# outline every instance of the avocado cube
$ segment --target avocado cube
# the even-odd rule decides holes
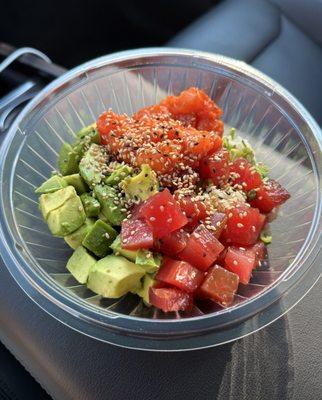
[[[133,177],[128,177],[124,179],[121,185],[127,197],[136,200],[140,199],[144,201],[158,192],[159,186],[158,180],[155,172],[151,169],[149,165],[143,164],[141,167],[141,172]]]
[[[39,187],[35,190],[36,193],[47,194],[47,193],[51,193],[68,186],[68,185],[64,180],[63,178],[57,175],[53,175],[52,177],[47,180]]]
[[[150,306],[149,299],[149,288],[155,286],[157,282],[153,277],[153,276],[149,274],[145,274],[142,280],[143,281],[140,287],[133,291],[131,291],[141,297],[146,305]]]
[[[58,163],[59,169],[61,173],[63,176],[68,175],[74,174],[79,172],[79,161],[80,159],[78,154],[69,143],[65,142],[61,147],[58,159]]]
[[[108,186],[98,185],[94,187],[94,192],[101,205],[101,211],[102,213],[112,225],[121,225],[121,223],[126,216],[126,213],[123,211],[121,211],[122,207],[120,204],[115,204],[118,200],[117,192],[115,188]]]
[[[94,225],[95,221],[96,220],[87,217],[83,225],[76,230],[70,234],[64,237],[65,242],[73,249],[75,249],[81,245],[84,238],[88,232],[90,228]]]
[[[96,124],[93,124],[89,126],[82,129],[76,134],[77,138],[76,142],[72,145],[74,152],[78,154],[79,156],[79,160],[83,157],[85,153],[89,148],[91,144],[92,143],[99,144],[100,140],[98,132],[96,128]]]
[[[139,249],[137,252],[135,263],[141,267],[148,273],[153,273],[157,272],[161,264],[162,260],[162,256],[158,254],[153,254],[151,251],[143,249]]]
[[[79,164],[79,170],[81,175],[85,181],[91,189],[101,182],[104,177],[102,173],[102,161],[106,156],[103,150],[99,145],[95,144],[91,144],[90,148],[86,151],[84,155]]]
[[[52,193],[42,194],[39,199],[39,205],[44,219],[46,220],[50,212],[62,206],[67,200],[76,196],[77,198],[77,194],[73,186],[67,186],[66,188],[60,189]]]
[[[108,255],[92,266],[89,272],[88,280],[87,284],[88,288],[94,292],[107,298],[118,298],[135,289],[141,285],[140,280],[144,274],[144,270],[140,267],[131,262],[124,257],[112,255]]]
[[[96,217],[99,215],[100,209],[100,204],[98,200],[94,198],[91,194],[87,193],[83,193],[80,197],[84,207],[85,212],[88,218],[89,217]]]
[[[98,144],[100,143],[100,139],[98,131],[96,125],[96,123],[94,123],[90,125],[81,129],[81,130],[76,133],[77,138],[81,141],[89,141],[89,142]]]
[[[88,252],[83,246],[79,246],[74,252],[68,261],[66,267],[67,269],[79,283],[84,284],[86,283],[88,278],[89,272],[96,262],[96,259],[91,255]]]
[[[66,186],[67,185],[73,186],[76,190],[77,194],[82,194],[88,191],[88,187],[83,179],[80,175],[79,173],[75,174],[69,175],[63,177],[62,179],[66,182]]]
[[[111,249],[113,250],[114,254],[118,254],[117,253],[122,256],[123,256],[131,261],[135,262],[138,251],[136,250],[131,250],[123,249],[121,246],[121,238],[119,234],[110,246]]]
[[[106,185],[112,186],[116,186],[117,185],[129,175],[132,173],[133,169],[131,166],[124,164],[126,165],[121,165],[114,170],[104,181]]]
[[[85,221],[86,217],[80,198],[77,196],[69,199],[60,207],[50,212],[47,218],[47,223],[50,230],[54,236],[63,237],[73,232],[79,228]]]
[[[98,219],[99,219],[107,223],[109,223],[108,219],[103,215],[101,211],[100,211],[98,215]]]
[[[82,245],[99,257],[101,258],[107,255],[110,251],[110,246],[116,237],[117,233],[110,225],[106,223],[101,220],[97,220],[94,224],[89,230],[82,242]]]
[[[88,148],[88,145],[83,141],[79,141],[79,140],[72,144],[73,151],[77,154],[79,162],[81,160],[85,153]]]

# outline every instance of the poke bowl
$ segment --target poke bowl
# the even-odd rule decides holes
[[[72,70],[50,84],[26,106],[7,133],[0,150],[0,251],[5,264],[16,281],[31,299],[47,312],[68,326],[94,338],[120,346],[145,350],[168,351],[192,350],[222,344],[247,335],[273,322],[297,303],[313,285],[321,274],[322,268],[317,259],[321,251],[321,207],[322,138],[320,129],[311,116],[293,96],[272,80],[246,64],[217,55],[193,51],[156,48],[129,51],[114,54],[91,61]],[[64,146],[67,159],[73,151],[76,136],[109,110],[116,115],[135,115],[138,111],[160,103],[168,96],[177,96],[189,88],[196,88],[217,105],[222,111],[224,137],[240,136],[256,155],[256,161],[268,166],[270,178],[279,182],[290,195],[274,217],[273,213],[268,214],[270,243],[267,247],[267,255],[245,279],[230,268],[229,273],[242,280],[229,300],[229,308],[221,298],[214,301],[201,295],[192,307],[177,309],[158,308],[145,301],[132,290],[107,296],[97,288],[102,282],[86,285],[87,278],[75,279],[72,268],[66,269],[66,265],[73,253],[61,234],[52,235],[43,217],[46,212],[39,202],[39,196],[51,196],[49,192],[39,190],[45,181],[53,179],[61,184],[62,175],[52,174],[58,170],[59,157]],[[93,249],[87,242],[86,256],[95,263],[101,249]],[[222,268],[220,261],[213,259],[210,268]],[[165,193],[163,182],[156,192]],[[180,255],[181,265],[190,260]],[[105,238],[110,239],[111,231],[104,231]],[[52,213],[54,222],[57,227],[57,213]],[[156,229],[163,229],[166,224],[161,222]],[[179,291],[171,287],[167,295]],[[169,289],[161,285],[157,290],[164,291]],[[164,205],[171,203],[171,198],[166,198]],[[192,242],[186,247],[192,253]],[[143,275],[138,272],[136,279],[141,279]],[[140,142],[139,148],[148,145]],[[120,155],[118,147],[114,154]],[[199,162],[206,160],[204,154]],[[75,232],[78,225],[70,231]]]

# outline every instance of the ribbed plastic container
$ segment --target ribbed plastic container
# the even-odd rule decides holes
[[[119,53],[97,59],[74,69],[49,85],[24,109],[7,134],[0,151],[0,250],[6,266],[27,295],[51,315],[70,327],[100,340],[118,345],[137,349],[167,351],[192,350],[221,344],[246,335],[270,323],[282,315],[304,295],[319,277],[322,267],[314,262],[321,248],[321,181],[322,163],[321,148],[322,138],[320,129],[304,107],[278,84],[244,63],[216,55],[176,49],[143,49]],[[116,301],[101,298],[76,282],[65,269],[66,261],[71,253],[64,241],[51,235],[39,212],[35,190],[57,167],[57,155],[63,142],[73,140],[77,130],[93,122],[108,107],[117,112],[131,114],[142,107],[156,103],[169,94],[176,94],[191,85],[202,89],[222,107],[226,127],[234,126],[256,149],[257,158],[270,167],[272,176],[288,189],[292,197],[281,209],[278,218],[271,223],[273,241],[269,248],[269,262],[256,270],[249,285],[240,287],[233,306],[227,310],[209,301],[200,304],[190,313],[164,313],[144,306],[135,295],[129,295]]]

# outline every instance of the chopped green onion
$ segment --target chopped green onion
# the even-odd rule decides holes
[[[253,166],[256,162],[254,152],[252,148],[249,143],[245,140],[241,138],[236,136],[236,132],[235,128],[231,128],[229,134],[223,137],[223,147],[229,152],[232,161],[239,157],[247,159]]]
[[[272,241],[272,235],[270,235],[264,232],[263,231],[260,235],[260,240],[266,245],[270,244]]]
[[[265,164],[261,163],[257,163],[255,167],[256,171],[261,175],[262,179],[266,178],[267,177],[269,173],[269,169]]]
[[[232,140],[236,139],[235,138],[236,133],[236,129],[235,128],[231,128],[229,134]]]
[[[247,193],[247,195],[248,199],[252,200],[256,198],[257,197],[257,193],[256,190],[252,189]]]
[[[228,136],[224,136],[223,139],[223,147],[227,149],[229,151],[231,151],[234,147],[235,146],[230,143],[229,138]]]

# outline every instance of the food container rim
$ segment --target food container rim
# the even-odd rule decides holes
[[[314,242],[308,242],[307,248],[303,249],[293,263],[296,267],[291,275],[288,269],[277,283],[261,294],[249,300],[230,309],[223,310],[210,314],[188,318],[169,320],[155,320],[103,311],[94,306],[87,305],[85,301],[77,299],[62,288],[52,286],[52,281],[47,281],[32,269],[17,250],[20,244],[9,238],[11,234],[10,229],[4,218],[3,202],[0,198],[2,210],[0,214],[0,248],[2,256],[9,270],[19,284],[34,301],[47,311],[51,309],[51,314],[61,320],[67,319],[58,311],[48,304],[53,303],[60,309],[85,322],[113,330],[122,331],[127,334],[150,335],[178,335],[189,336],[196,333],[213,329],[221,329],[246,319],[263,310],[280,299],[283,293],[289,290],[300,279],[309,272],[311,266],[321,250],[321,172],[322,166],[314,164],[312,150],[304,135],[303,138],[309,151],[317,185],[317,199],[314,217],[309,237],[314,237]],[[304,107],[285,89],[267,76],[241,61],[237,61],[224,56],[204,52],[181,49],[163,48],[147,48],[120,52],[98,58],[78,66],[55,80],[43,89],[23,110],[14,122],[6,136],[0,150],[0,184],[3,191],[3,183],[2,167],[7,155],[12,139],[26,117],[48,99],[50,103],[61,89],[72,88],[90,78],[91,74],[103,67],[119,62],[135,60],[142,63],[147,58],[152,58],[156,63],[158,58],[163,57],[175,64],[175,57],[181,57],[186,58],[185,62],[189,61],[189,65],[204,67],[206,63],[215,64],[231,71],[243,80],[247,79],[249,84],[263,87],[263,95],[271,97],[277,96],[287,102],[300,115],[309,128],[321,153],[322,145],[322,133],[317,123]],[[322,269],[313,265],[316,270],[312,279],[312,285],[321,273]],[[298,268],[304,263],[305,259],[306,268]],[[21,134],[26,134],[22,129]],[[214,327],[214,317],[216,322]]]

